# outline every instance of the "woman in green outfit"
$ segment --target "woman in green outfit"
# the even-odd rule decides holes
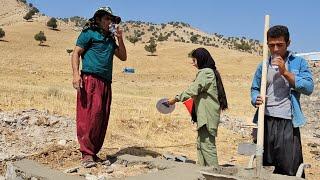
[[[228,108],[226,95],[220,75],[217,69],[216,70],[215,62],[208,51],[204,48],[198,48],[192,52],[191,56],[193,61],[193,65],[199,70],[193,83],[184,91],[179,95],[174,98],[168,100],[168,104],[172,105],[178,102],[183,102],[191,98],[193,99],[192,120],[197,123],[197,130],[198,132],[197,143],[198,163],[203,166],[218,166],[218,162],[215,138],[217,136],[217,132],[220,119],[221,110],[224,110]]]

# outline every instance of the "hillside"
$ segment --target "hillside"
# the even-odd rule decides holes
[[[157,100],[164,97],[172,97],[186,88],[195,77],[196,71],[190,64],[188,53],[192,50],[200,46],[208,49],[215,60],[225,86],[230,109],[223,114],[229,118],[230,123],[228,127],[221,126],[217,140],[219,162],[246,165],[248,159],[236,155],[237,144],[241,142],[250,141],[250,137],[246,135],[251,129],[241,125],[250,123],[255,110],[250,103],[249,91],[253,74],[262,57],[254,53],[241,52],[223,45],[222,38],[217,35],[209,35],[186,25],[179,24],[182,28],[167,24],[163,30],[161,25],[150,24],[135,22],[125,22],[123,26],[127,37],[139,33],[146,32],[136,44],[130,43],[126,38],[125,42],[128,54],[128,59],[125,63],[114,58],[113,89],[113,98],[110,123],[101,156],[124,153],[142,155],[154,153],[159,156],[167,152],[185,155],[191,159],[196,160],[195,141],[196,133],[194,125],[190,121],[189,115],[183,104],[177,104],[175,111],[169,115],[160,114],[155,107]],[[72,86],[72,77],[70,57],[65,49],[73,49],[75,41],[80,32],[72,23],[58,20],[58,30],[52,30],[46,26],[49,16],[36,15],[32,21],[27,22],[22,18],[29,8],[15,0],[0,0],[1,4],[9,4],[1,9],[0,25],[6,32],[5,40],[0,42],[0,159],[10,155],[16,157],[19,152],[27,157],[62,171],[68,168],[78,166],[80,159],[74,126],[76,92]],[[303,143],[306,162],[312,164],[312,168],[307,171],[307,178],[312,179],[318,179],[319,163],[309,151],[313,150],[307,145],[311,140],[306,138]],[[177,34],[169,36],[167,41],[158,41],[157,51],[153,57],[143,48],[151,36],[156,38],[155,34],[167,34],[173,31]],[[179,37],[185,40],[192,37],[192,33],[217,39],[216,43],[219,47],[215,46],[175,41]],[[44,46],[39,46],[33,35],[43,30],[47,38]],[[125,74],[121,71],[126,67],[135,67],[135,74]],[[0,162],[0,180],[8,159]],[[99,174],[101,169],[97,168],[88,173]],[[52,120],[51,118],[59,120],[48,124],[47,120]],[[25,117],[23,113],[27,113],[30,119],[20,119]],[[65,142],[64,146],[56,145],[60,141]],[[151,26],[155,27],[153,31],[148,31]],[[10,117],[19,117],[19,121],[15,119]],[[10,11],[21,12],[15,14]],[[34,121],[33,115],[38,121]],[[37,109],[24,111],[26,109]]]
[[[189,43],[226,49],[232,49],[244,52],[248,52],[253,54],[262,55],[262,48],[260,43],[258,40],[248,39],[245,37],[224,37],[223,35],[215,33],[211,34],[206,33],[189,25],[189,24],[181,22],[171,22],[159,24],[148,23],[139,21],[128,21],[123,23],[123,28],[125,32],[130,34],[126,36],[129,40],[133,38],[137,38],[143,43],[148,42],[152,38],[159,42],[166,41],[176,42]]]
[[[223,35],[215,33],[211,34],[206,33],[189,25],[189,24],[181,22],[171,22],[159,24],[149,23],[151,22],[131,21],[127,21],[120,24],[126,35],[127,39],[132,42],[132,39],[137,39],[137,43],[147,43],[152,38],[159,42],[167,41],[176,42],[189,43],[226,49],[233,49],[254,54],[261,55],[262,53],[262,48],[259,40],[249,39],[245,37],[224,37]],[[0,10],[0,26],[7,25],[18,22],[24,21],[23,17],[30,11],[33,6],[32,4],[28,4],[25,0],[0,0],[2,7]],[[86,19],[78,16],[68,18],[58,18],[58,25],[62,26],[66,25],[76,30],[80,30],[86,21]],[[44,22],[48,21],[48,17],[44,16],[40,13],[35,14],[32,19],[32,21]]]
[[[22,17],[28,12],[29,8],[26,4],[19,0],[0,0],[0,27],[6,25],[10,25],[14,23],[23,21]]]
[[[126,38],[131,42],[136,43],[148,43],[151,38],[158,42],[163,42],[167,41],[172,42],[180,42],[184,43],[193,44],[216,47],[216,48],[231,49],[258,55],[262,55],[262,48],[261,43],[257,40],[252,39],[248,39],[245,37],[224,37],[223,35],[215,33],[211,34],[206,33],[189,25],[189,24],[182,22],[172,22],[157,24],[152,23],[148,22],[136,21],[127,21],[121,23],[120,26],[126,34]],[[85,23],[87,19],[77,16],[69,18],[61,18],[59,19],[69,25],[74,25],[79,31]]]

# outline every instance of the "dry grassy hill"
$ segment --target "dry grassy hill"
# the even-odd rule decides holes
[[[158,42],[163,42],[167,41],[172,42],[176,42],[189,43],[226,49],[237,50],[243,52],[247,52],[258,55],[262,55],[262,47],[261,43],[257,40],[252,39],[248,39],[245,37],[224,37],[223,35],[216,33],[209,34],[202,31],[193,27],[186,23],[182,22],[172,22],[157,24],[152,23],[148,22],[134,21],[127,21],[119,24],[126,34],[126,39],[135,44],[135,42],[144,44],[149,42],[151,38]],[[87,20],[84,18],[77,16],[69,18],[62,18],[58,19],[69,25],[75,25],[80,31]]]
[[[211,34],[206,33],[189,25],[189,24],[181,22],[171,22],[159,24],[147,23],[139,21],[128,21],[122,24],[123,28],[127,34],[127,39],[137,38],[143,43],[149,42],[150,38],[153,38],[157,41],[165,41],[178,42],[189,43],[214,47],[226,49],[231,49],[254,54],[261,55],[262,53],[262,47],[259,41],[252,39],[248,39],[245,37],[224,37],[223,35],[215,33]]]
[[[186,155],[192,159],[196,159],[195,147],[194,143],[196,134],[194,127],[191,123],[187,110],[181,104],[177,104],[176,110],[171,115],[163,115],[158,113],[155,107],[157,100],[163,97],[172,97],[186,88],[195,77],[196,71],[190,64],[190,60],[187,56],[191,50],[201,46],[206,47],[212,54],[217,64],[218,69],[221,73],[225,86],[230,108],[226,113],[231,116],[239,118],[249,122],[253,115],[255,109],[250,106],[249,93],[252,76],[257,65],[262,58],[259,56],[231,49],[188,43],[169,41],[158,42],[156,56],[150,56],[144,49],[145,44],[141,43],[133,44],[126,40],[125,42],[128,54],[128,60],[124,63],[115,58],[114,63],[113,98],[110,126],[107,133],[106,142],[102,153],[106,154],[110,153],[106,148],[120,148],[136,146],[148,147],[153,150],[162,153],[169,151]],[[79,32],[59,20],[59,31],[54,31],[45,26],[48,17],[40,16],[32,22],[28,22],[21,20],[25,10],[23,5],[15,0],[0,0],[1,4],[11,3],[11,5],[1,9],[0,24],[6,33],[5,41],[0,41],[0,107],[2,111],[34,108],[71,117],[75,117],[75,91],[72,87],[72,75],[70,57],[65,50],[73,47]],[[248,161],[236,155],[236,149],[239,142],[249,139],[224,128],[220,128],[217,143],[220,163],[230,162],[243,163]],[[34,41],[34,35],[42,30],[47,37],[46,46],[38,46],[38,42]],[[7,21],[11,17],[15,17],[7,7],[14,8],[23,7],[19,16],[13,21]],[[133,74],[122,74],[123,67],[134,67],[137,72]],[[309,177],[315,177],[316,169],[311,169]],[[312,161],[309,154],[305,157],[311,163],[317,163]],[[69,165],[74,165],[78,163],[70,160]],[[177,145],[192,144],[183,148]],[[129,36],[131,31],[126,31],[125,36]],[[167,25],[168,31],[173,27]],[[165,148],[156,148],[160,146]]]
[[[0,27],[4,25],[11,25],[12,23],[19,22],[23,21],[22,17],[28,12],[29,7],[24,3],[18,0],[0,0]]]

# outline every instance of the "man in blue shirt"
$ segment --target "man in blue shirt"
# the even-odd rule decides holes
[[[121,21],[120,17],[114,16],[110,8],[103,7],[97,10],[94,15],[85,26],[78,38],[76,44],[72,58],[73,80],[73,86],[77,91],[77,108],[76,113],[77,135],[80,146],[80,150],[82,154],[82,165],[87,168],[93,167],[99,159],[97,155],[103,144],[109,120],[110,110],[112,96],[111,91],[113,56],[117,56],[120,60],[125,61],[127,57],[126,49],[123,41],[122,32],[118,27],[115,34],[109,30],[109,26],[113,24],[117,24]],[[82,66],[81,73],[79,72],[80,56],[82,60]],[[118,44],[115,42],[117,38]]]
[[[287,48],[290,44],[290,38],[287,26],[278,25],[270,28],[267,33],[267,42],[271,55],[268,60],[267,69],[267,82],[265,104],[264,144],[263,163],[264,166],[275,166],[274,173],[295,176],[299,166],[303,161],[301,141],[299,127],[303,126],[306,122],[301,109],[299,100],[301,94],[309,95],[312,93],[314,86],[312,75],[308,67],[308,63],[302,58],[294,56]],[[251,88],[251,102],[256,108],[263,103],[263,99],[260,95],[260,90],[262,71],[262,62],[258,67],[255,73]],[[257,123],[257,112],[253,121]]]

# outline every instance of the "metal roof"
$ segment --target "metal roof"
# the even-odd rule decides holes
[[[320,52],[312,52],[308,53],[299,53],[295,54],[295,56],[299,56],[302,57],[307,60],[316,61],[320,61]]]

